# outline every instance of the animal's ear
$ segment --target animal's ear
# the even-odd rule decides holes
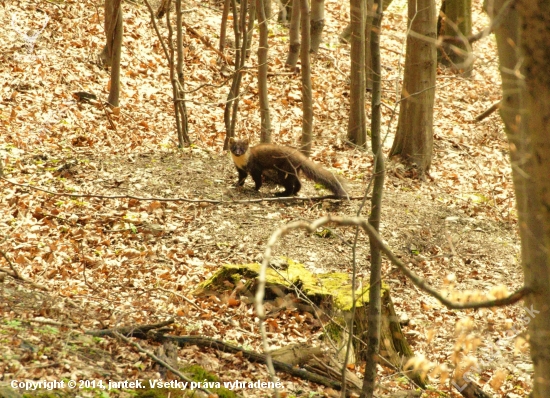
[[[245,145],[248,145],[249,143],[248,137],[247,139],[244,139],[243,142]]]
[[[229,142],[230,144],[234,144],[235,142],[234,138],[232,138],[234,137],[230,138]]]

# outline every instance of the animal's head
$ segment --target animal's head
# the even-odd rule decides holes
[[[230,150],[232,154],[238,157],[244,155],[247,151],[249,147],[249,143],[248,139],[241,140],[237,140],[233,138],[231,138],[229,143],[230,145]]]

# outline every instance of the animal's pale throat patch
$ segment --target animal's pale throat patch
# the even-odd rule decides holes
[[[245,169],[248,163],[248,161],[250,156],[250,152],[248,149],[243,155],[239,156],[237,156],[231,152],[231,154],[233,161],[237,167],[241,169]]]

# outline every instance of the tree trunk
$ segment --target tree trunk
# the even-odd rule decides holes
[[[407,39],[403,89],[399,115],[397,133],[390,152],[390,156],[399,155],[404,163],[417,166],[419,178],[424,178],[425,173],[429,170],[431,164],[433,145],[433,111],[435,92],[436,62],[436,50],[435,46],[436,30],[435,4],[434,0],[408,0],[408,22],[410,31]]]
[[[438,20],[438,34],[439,38],[455,38],[452,43],[443,41],[440,47],[439,57],[438,61],[445,65],[450,66],[455,70],[459,71],[466,77],[471,76],[473,65],[472,49],[468,39],[472,32],[472,25],[471,0],[444,0],[442,3],[440,16]]]
[[[122,13],[121,0],[105,0],[105,21],[106,43],[106,50],[107,64],[111,66],[111,72],[110,91],[108,99],[108,103],[114,107],[119,107],[120,83],[120,70],[121,50],[123,34],[123,17]]]
[[[177,50],[177,64],[176,68],[177,76],[177,82],[172,81],[176,93],[175,102],[176,119],[178,134],[178,139],[179,147],[182,148],[185,143],[189,144],[190,142],[188,131],[188,122],[187,111],[185,101],[185,82],[183,68],[184,59],[183,50],[182,14],[181,4],[181,0],[176,0],[176,8]],[[178,115],[181,116],[181,121],[179,120]]]
[[[289,68],[296,69],[297,61],[299,57],[300,43],[300,0],[292,0],[292,10],[289,32],[289,44],[290,42],[289,52],[287,57],[286,64]]]
[[[248,36],[246,26],[246,18],[248,10],[248,0],[240,0],[240,6],[239,35],[241,39],[241,48],[236,50],[239,54],[239,64],[236,64],[237,80],[236,93],[237,97],[234,104],[233,109],[233,114],[231,126],[231,136],[233,136],[236,128],[236,124],[239,100],[240,85],[242,78],[242,73],[245,65],[246,59],[245,52],[246,54],[247,42]]]
[[[309,52],[311,40],[310,39],[310,16],[308,0],[301,0],[301,24],[302,42],[300,55],[302,70],[302,111],[303,109],[302,124],[301,152],[308,156],[310,155],[312,140],[312,123],[313,119],[312,96],[311,68],[310,63],[310,52]]]
[[[371,52],[371,44],[373,25],[373,18],[376,13],[377,3],[373,0],[366,0],[366,11],[365,34],[365,80],[366,90],[368,91],[372,90],[373,84],[372,55]]]
[[[350,41],[351,33],[351,25],[349,22],[348,24],[343,30],[340,34],[339,37],[341,41],[349,42]],[[393,0],[386,0],[388,1],[384,1],[383,8],[385,12],[390,5],[391,5],[392,1]]]
[[[224,0],[224,6],[222,14],[221,24],[220,31],[219,50],[222,54],[224,51],[226,38],[227,24],[228,17],[231,0]]]
[[[522,261],[525,283],[534,292],[526,297],[526,315],[523,322],[528,325],[531,356],[534,364],[533,387],[532,398],[550,398],[550,255],[548,251],[550,244],[550,143],[550,80],[548,72],[550,68],[550,18],[547,0],[519,0],[507,13],[503,22],[495,30],[500,61],[503,93],[502,105],[500,109],[509,141],[514,185],[518,210],[518,222],[522,247]],[[496,0],[494,5],[495,17],[500,12],[506,0]],[[518,65],[523,66],[515,74]]]
[[[371,213],[368,221],[378,233],[380,223],[384,181],[385,172],[384,157],[382,150],[381,125],[381,73],[380,50],[380,36],[383,0],[375,0],[375,13],[372,20],[372,29],[369,33],[370,53],[372,57],[373,78],[371,132],[371,144],[375,162],[374,173],[374,186],[371,201]],[[369,239],[371,257],[370,276],[369,309],[367,340],[367,355],[362,392],[362,397],[372,398],[374,394],[380,342],[381,302],[381,261],[382,257],[380,249],[377,243]]]
[[[360,147],[366,147],[365,103],[365,13],[366,9],[365,4],[365,0],[350,0],[350,6],[351,28],[351,67],[350,78],[351,82],[350,95],[350,112],[348,124],[348,140]]]
[[[264,10],[264,15],[266,20],[268,20],[271,18],[272,12],[272,4],[271,0],[263,0]]]
[[[323,28],[325,23],[324,16],[324,0],[312,0],[311,9],[311,47],[310,52],[316,54],[317,54],[320,44],[322,41],[322,36]]]
[[[286,25],[290,20],[292,13],[293,4],[293,0],[283,0],[279,1],[279,3],[280,8],[279,13],[278,20],[281,24]]]
[[[226,136],[224,142],[224,150],[228,150],[230,138],[234,137],[234,133],[236,125],[236,119],[238,114],[239,94],[241,78],[242,78],[241,68],[244,63],[244,53],[242,53],[241,42],[241,37],[247,37],[242,30],[239,30],[239,13],[237,10],[237,4],[236,0],[231,0],[233,16],[233,28],[235,39],[235,73],[233,76],[231,88],[226,103],[224,113],[224,121],[226,129]],[[242,26],[242,20],[246,14],[247,0],[240,6],[241,14],[241,28]]]
[[[271,142],[271,132],[270,117],[268,97],[267,79],[268,65],[268,30],[265,8],[264,4],[270,2],[270,0],[257,0],[256,4],[260,34],[258,52],[258,90],[261,119],[261,126],[260,143],[267,143]]]
[[[249,9],[248,24],[247,37],[247,41],[246,56],[247,60],[249,58],[251,53],[250,48],[252,41],[254,25],[256,17],[256,1],[252,0],[250,2]]]

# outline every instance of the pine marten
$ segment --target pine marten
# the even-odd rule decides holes
[[[255,182],[255,189],[259,190],[262,185],[262,173],[266,170],[274,170],[277,174],[277,183],[285,187],[285,191],[277,193],[276,196],[284,197],[296,195],[302,187],[297,173],[301,170],[307,178],[321,184],[333,192],[336,196],[341,198],[347,196],[347,189],[345,180],[334,175],[326,169],[310,160],[298,150],[293,148],[271,144],[260,144],[250,148],[248,139],[238,140],[230,138],[230,151],[239,176],[237,185],[242,186],[249,173]]]

